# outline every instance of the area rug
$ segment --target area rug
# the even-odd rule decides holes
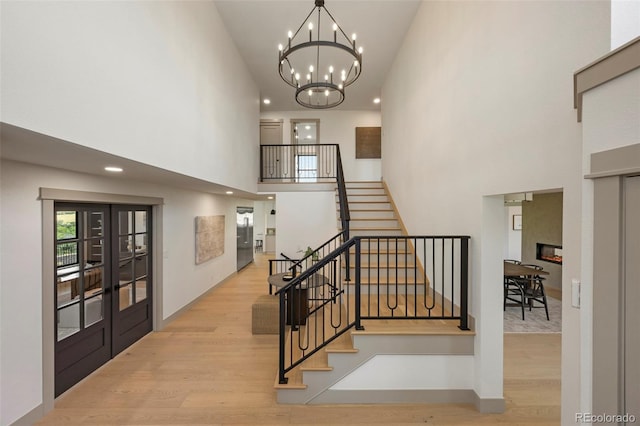
[[[533,308],[530,312],[527,306],[525,309],[525,321],[522,320],[521,309],[518,307],[508,306],[504,314],[504,332],[511,333],[560,333],[561,329],[562,301],[551,297],[547,297],[550,321],[547,321],[544,308]]]

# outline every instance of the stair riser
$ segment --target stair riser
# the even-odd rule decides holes
[[[349,203],[356,201],[359,202],[376,203],[380,203],[389,202],[387,195],[348,195],[348,199]],[[340,201],[339,200],[336,194],[336,202]]]
[[[394,265],[398,264],[407,265],[415,265],[415,257],[411,254],[390,252],[388,253],[381,252],[381,253],[372,252],[370,253],[362,253],[360,258],[362,265],[373,264],[381,264]],[[354,253],[350,253],[350,262],[354,266],[356,257]]]
[[[383,285],[384,284],[377,285],[373,284],[361,286],[361,295],[374,294],[391,294],[412,295],[416,294],[421,295],[425,294],[425,288],[424,284],[417,284],[409,283],[411,284]],[[397,279],[401,281],[402,277]]]
[[[351,228],[399,228],[398,220],[394,219],[374,220],[359,220],[351,218],[350,225]]]
[[[372,240],[362,240],[361,246],[361,250],[366,251],[373,251],[380,250],[384,251],[388,250],[393,251],[399,250],[402,251],[406,250],[407,245],[405,240],[398,240],[397,245],[395,240],[389,240],[385,238],[379,241],[374,239]],[[351,253],[355,254],[355,248],[351,248]]]
[[[401,236],[403,232],[399,229],[387,230],[374,229],[368,230],[369,229],[361,230],[355,230],[350,228],[350,237],[359,236],[376,236],[374,237],[381,236],[381,237],[388,236]]]
[[[371,182],[346,182],[345,186],[346,186],[347,189],[356,188],[383,188],[382,182],[378,181],[373,181]]]
[[[356,195],[377,195],[386,196],[386,194],[384,188],[347,188],[347,196],[350,197]]]
[[[356,211],[350,211],[350,216],[352,221],[360,219],[379,219],[383,220],[388,219],[394,219],[395,217],[393,210],[379,211],[360,211],[354,210]]]
[[[374,202],[373,200],[369,200],[369,202],[364,202],[354,203],[354,201],[367,201],[365,200],[356,200],[350,199],[348,204],[350,210],[390,210],[391,206],[389,202]],[[337,208],[339,211],[339,204],[337,200]]]
[[[420,272],[411,267],[394,269],[396,268],[373,268],[361,268],[360,273],[363,279],[373,278],[378,279],[382,278],[385,282],[389,278],[393,278],[395,280],[397,276],[399,280],[409,276],[413,281],[413,277],[417,275],[420,278]],[[352,264],[350,274],[351,272],[351,277],[355,277],[355,269]]]

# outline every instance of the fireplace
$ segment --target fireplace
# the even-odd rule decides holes
[[[540,243],[536,243],[536,259],[541,260],[552,263],[558,264],[562,264],[562,246],[547,244]]]

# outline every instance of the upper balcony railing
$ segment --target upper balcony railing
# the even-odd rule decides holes
[[[260,145],[260,182],[292,182],[301,183],[330,182],[338,179],[339,167],[339,146],[335,144],[305,144],[281,145]]]

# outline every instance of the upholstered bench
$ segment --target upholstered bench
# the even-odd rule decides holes
[[[279,334],[279,300],[278,296],[268,295],[260,295],[255,301],[252,306],[252,334]]]

